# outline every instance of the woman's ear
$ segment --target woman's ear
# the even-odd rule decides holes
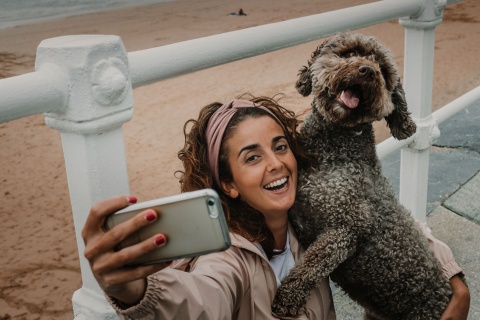
[[[237,198],[239,195],[239,194],[235,187],[232,183],[228,183],[221,181],[221,185],[222,189],[226,195],[233,199]]]

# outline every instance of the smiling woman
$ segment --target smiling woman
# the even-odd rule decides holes
[[[288,208],[292,205],[296,190],[297,159],[300,164],[307,162],[307,158],[297,143],[296,130],[299,122],[293,113],[283,108],[271,99],[262,97],[249,100],[233,100],[223,105],[216,103],[207,106],[201,111],[198,121],[190,120],[189,124],[194,124],[186,135],[186,145],[178,154],[184,165],[185,171],[181,180],[183,192],[212,186],[218,191],[222,199],[230,229],[250,240],[261,244],[268,257],[272,257],[275,240],[265,216],[266,212]],[[282,182],[282,188],[278,188],[278,183]],[[203,146],[208,144],[208,152]]]

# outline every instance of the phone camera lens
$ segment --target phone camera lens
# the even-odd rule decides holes
[[[215,204],[216,204],[215,199],[213,198],[208,198],[206,202],[208,207],[210,217],[213,219],[214,219],[218,218],[219,212]]]

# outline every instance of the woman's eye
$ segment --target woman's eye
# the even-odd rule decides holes
[[[276,147],[276,151],[283,151],[288,149],[288,145],[287,144],[284,144],[280,145]]]
[[[248,163],[252,162],[258,159],[258,156],[256,155],[251,155],[253,156],[249,156],[246,160],[247,164]]]

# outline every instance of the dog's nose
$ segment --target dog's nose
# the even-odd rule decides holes
[[[360,66],[358,70],[359,70],[360,75],[361,75],[369,79],[373,80],[375,75],[375,71],[372,67],[365,65],[361,65],[363,66]]]

